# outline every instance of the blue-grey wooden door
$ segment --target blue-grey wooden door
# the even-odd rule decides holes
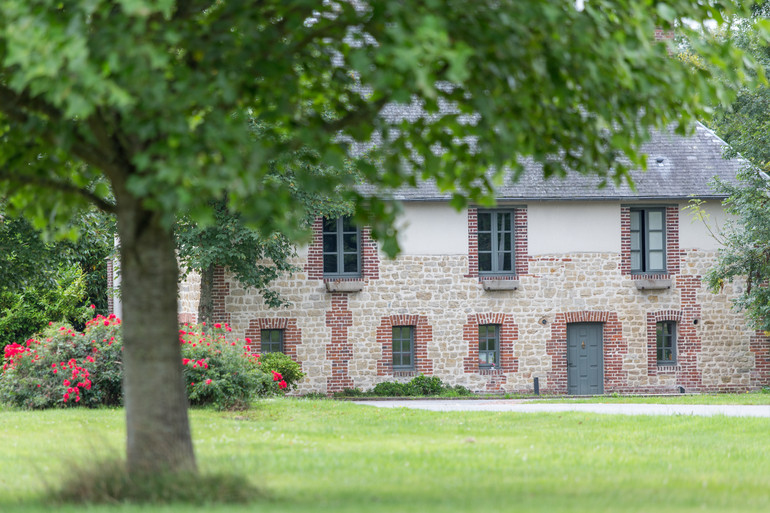
[[[603,358],[602,323],[570,323],[567,327],[568,394],[575,395],[595,395],[603,393]]]

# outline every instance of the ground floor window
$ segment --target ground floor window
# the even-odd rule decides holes
[[[499,325],[493,324],[479,325],[479,367],[483,369],[486,368],[491,368],[499,365]]]
[[[657,363],[660,365],[672,365],[676,364],[676,321],[664,321],[656,323],[657,355]]]
[[[261,345],[260,349],[262,353],[283,352],[284,330],[282,329],[261,329]]]
[[[392,331],[392,346],[393,370],[410,370],[414,369],[414,326],[393,326]]]

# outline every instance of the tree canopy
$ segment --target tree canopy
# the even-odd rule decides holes
[[[171,227],[178,212],[187,212],[196,223],[214,219],[210,201],[227,195],[229,205],[263,234],[282,233],[293,239],[304,229],[307,210],[275,174],[294,172],[293,186],[310,194],[338,194],[354,203],[357,223],[368,223],[389,254],[397,251],[391,226],[396,208],[383,198],[362,197],[354,188],[355,180],[303,172],[284,156],[303,152],[310,165],[342,169],[349,164],[368,182],[387,189],[429,178],[455,193],[453,204],[461,207],[468,199],[489,205],[491,187],[508,167],[521,172],[524,159],[533,159],[548,177],[576,171],[622,181],[630,166],[644,166],[638,149],[651,128],[676,122],[683,131],[716,98],[729,101],[732,87],[747,76],[752,64],[731,43],[704,38],[693,42],[702,55],[720,68],[726,81],[715,82],[709,69],[694,69],[670,57],[667,45],[653,42],[654,28],[691,30],[687,24],[729,20],[745,8],[733,2],[598,0],[578,4],[573,0],[419,1],[269,0],[254,6],[227,0],[32,0],[0,2],[0,190],[10,207],[56,224],[88,202],[117,215],[123,284],[125,396],[129,469],[195,468],[182,384],[176,321],[177,269]],[[418,105],[420,115],[400,116],[397,104]]]

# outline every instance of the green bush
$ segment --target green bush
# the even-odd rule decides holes
[[[282,376],[282,380],[287,384],[286,390],[292,390],[296,389],[298,382],[306,375],[301,370],[300,365],[292,360],[289,356],[279,352],[261,354],[259,360],[262,370],[271,374],[275,371]]]
[[[411,395],[408,389],[408,384],[396,382],[381,382],[374,386],[374,388],[366,395],[370,395],[380,397],[399,397]]]
[[[366,396],[375,397],[410,397],[431,396],[456,397],[469,396],[474,394],[468,389],[460,385],[450,386],[444,384],[438,376],[427,376],[420,374],[408,382],[404,383],[388,381],[376,384],[371,390],[364,392],[358,388],[346,389],[340,392],[335,393],[333,397],[362,397]]]
[[[85,276],[78,265],[60,265],[52,284],[48,286],[36,285],[29,286],[20,291],[0,291],[0,351],[8,344],[27,339],[40,331],[50,322],[67,322],[82,325],[92,314],[92,310],[81,303],[86,296],[85,287]]]

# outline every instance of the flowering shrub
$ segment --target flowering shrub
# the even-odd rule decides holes
[[[5,347],[2,371],[0,375],[0,401],[24,408],[43,408],[79,405],[89,406],[106,405],[118,405],[122,402],[121,386],[120,319],[112,315],[108,317],[99,316],[87,322],[83,332],[77,332],[68,324],[57,326],[50,325],[40,336],[28,339],[24,344],[10,344]]]
[[[77,406],[114,406],[122,404],[122,349],[121,320],[113,315],[106,317],[99,315],[87,322],[83,332],[76,331],[69,325],[54,326],[51,322],[40,336],[31,338],[21,344],[13,343],[5,346],[0,385],[0,402],[30,409]],[[190,403],[196,405],[213,405],[220,408],[246,407],[253,398],[279,393],[288,386],[281,373],[261,368],[259,356],[246,352],[238,340],[229,340],[226,334],[232,331],[226,324],[206,334],[197,326],[185,325],[180,331],[182,362]]]
[[[296,389],[298,383],[305,375],[301,370],[300,365],[292,360],[289,356],[279,352],[265,353],[260,356],[259,361],[263,371],[274,373],[274,375],[280,376],[279,385],[281,389],[290,390]]]
[[[207,334],[203,332],[202,327],[185,325],[179,330],[182,349],[184,372],[190,404],[197,405],[213,405],[221,409],[246,407],[253,398],[279,393],[282,388],[282,377],[261,369],[259,356],[246,351],[240,341],[228,339],[227,334],[233,330],[228,326],[217,323]]]

